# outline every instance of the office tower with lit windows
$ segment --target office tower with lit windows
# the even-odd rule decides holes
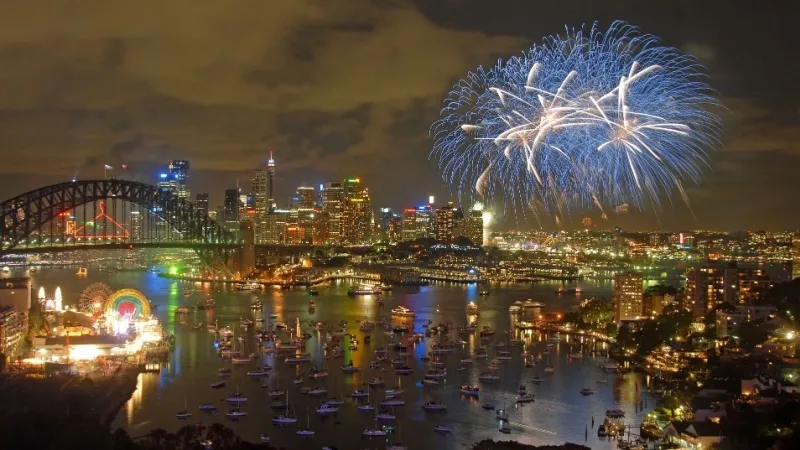
[[[205,215],[209,214],[209,193],[197,193],[195,199],[195,205],[197,210]]]
[[[297,188],[294,209],[296,209],[298,233],[303,233],[302,243],[311,244],[314,239],[314,219],[316,211],[315,204],[315,191],[314,187],[305,186],[301,186]]]
[[[794,233],[792,237],[792,254],[793,258],[792,263],[792,273],[791,275],[792,279],[800,277],[800,233]]]
[[[326,182],[322,188],[322,212],[326,213],[328,222],[327,231],[327,244],[339,244],[341,241],[341,220],[344,201],[344,190],[343,183],[339,182]]]
[[[344,200],[342,210],[340,228],[340,235],[341,243],[347,245],[363,245],[369,243],[372,221],[372,213],[368,189],[363,187],[358,178],[350,178],[344,181]]]
[[[416,208],[404,208],[402,216],[402,226],[401,224],[402,241],[408,242],[409,241],[415,241],[418,237],[416,227]]]
[[[286,209],[273,208],[273,209],[267,216],[266,227],[265,244],[280,245],[286,244],[286,234],[288,223],[287,223],[290,215],[290,211]]]
[[[312,234],[312,245],[325,245],[330,243],[329,236],[330,219],[328,213],[324,211],[315,212],[313,219]]]
[[[484,221],[484,208],[482,204],[478,203],[477,202],[464,218],[463,235],[471,241],[474,245],[479,247],[483,245]]]
[[[435,236],[438,241],[445,243],[452,243],[454,239],[454,223],[456,208],[453,202],[448,202],[447,204],[435,210]]]
[[[402,216],[395,213],[389,208],[381,208],[378,219],[378,230],[382,240],[391,244],[399,242],[402,238],[401,230],[402,224]]]
[[[254,238],[256,244],[264,244],[266,239],[267,217],[271,208],[271,202],[269,188],[270,182],[270,178],[267,170],[260,168],[255,172],[251,178],[251,195],[253,199],[253,205],[254,215],[253,219],[254,227]]]
[[[417,238],[435,238],[435,233],[434,229],[435,225],[435,218],[432,205],[421,205],[416,208],[415,227]]]
[[[136,240],[142,237],[142,212],[138,210],[130,211],[130,237],[132,240]]]
[[[240,228],[239,225],[239,188],[233,188],[225,190],[223,209],[224,215],[222,219],[225,224],[225,228],[232,233],[238,233]]]
[[[188,183],[190,175],[190,163],[186,160],[173,160],[169,163],[168,172],[169,179],[176,181],[177,188],[175,193],[181,198],[186,199],[190,199],[190,191],[188,187]]]
[[[615,317],[616,322],[628,320],[637,320],[642,316],[643,310],[643,278],[641,274],[633,272],[623,272],[615,275],[614,295]]]

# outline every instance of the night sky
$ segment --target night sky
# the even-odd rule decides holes
[[[577,226],[585,215],[601,227],[680,229],[795,229],[800,221],[800,39],[795,29],[800,10],[795,1],[674,1],[669,2],[496,0],[241,0],[35,1],[0,0],[0,198],[5,199],[23,191],[74,178],[102,178],[103,164],[129,165],[128,178],[152,183],[169,158],[189,159],[193,167],[192,189],[211,193],[211,204],[220,204],[224,188],[248,184],[249,174],[274,151],[278,167],[278,200],[286,203],[296,186],[358,175],[371,191],[375,206],[401,207],[423,202],[432,193],[441,201],[450,197],[430,157],[429,129],[450,86],[468,70],[517,54],[544,36],[598,20],[605,28],[615,19],[625,20],[702,59],[725,106],[723,147],[715,150],[703,184],[687,189],[695,216],[682,202],[663,209],[601,219],[598,210],[574,215],[567,227]],[[534,222],[506,217],[508,226],[540,226]],[[551,230],[556,224],[545,217],[541,225]]]

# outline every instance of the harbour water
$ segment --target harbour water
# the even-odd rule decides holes
[[[574,337],[563,337],[555,346],[547,349],[547,337],[534,332],[522,336],[526,350],[542,356],[536,367],[524,368],[520,347],[512,350],[513,359],[501,365],[499,382],[481,384],[480,400],[463,397],[458,390],[462,384],[478,384],[478,373],[485,371],[488,360],[477,360],[468,370],[456,371],[460,359],[468,357],[480,344],[476,334],[446,359],[447,376],[437,387],[419,384],[428,365],[420,359],[430,351],[434,337],[412,346],[408,361],[415,373],[397,378],[388,365],[385,372],[368,368],[376,347],[387,346],[392,357],[391,338],[378,326],[371,333],[371,343],[365,344],[357,322],[367,319],[376,322],[398,304],[416,311],[415,328],[421,331],[424,323],[465,323],[467,304],[472,301],[480,307],[479,326],[490,325],[497,333],[493,342],[501,342],[512,323],[507,308],[516,300],[532,299],[545,304],[544,312],[567,312],[577,307],[580,296],[554,294],[562,283],[492,286],[489,296],[480,296],[478,286],[443,284],[412,288],[398,288],[384,295],[385,304],[380,307],[375,296],[348,297],[346,283],[319,287],[315,312],[308,311],[309,292],[304,288],[255,292],[263,303],[263,311],[250,310],[254,292],[237,291],[229,287],[164,279],[151,272],[91,272],[85,277],[76,277],[73,269],[47,268],[33,275],[34,288],[62,289],[66,306],[77,302],[82,290],[92,282],[102,281],[115,289],[134,288],[144,292],[167,330],[175,335],[175,351],[159,373],[141,373],[137,390],[119,414],[113,426],[126,428],[134,438],[159,427],[173,432],[185,424],[223,422],[244,439],[255,442],[265,433],[276,447],[313,450],[328,445],[351,449],[362,448],[383,449],[391,442],[400,441],[411,450],[457,449],[487,438],[518,441],[531,444],[583,443],[597,449],[616,448],[616,442],[597,437],[596,430],[608,409],[622,409],[636,434],[644,413],[636,409],[643,401],[653,407],[656,401],[646,390],[647,381],[642,374],[605,374],[598,366],[604,359],[604,344]],[[240,319],[264,317],[266,326],[275,321],[294,325],[299,317],[303,330],[314,335],[306,344],[313,361],[295,367],[284,364],[283,356],[260,353],[254,330],[240,331]],[[360,412],[348,395],[372,376],[385,376],[387,389],[401,384],[405,405],[394,409],[395,421],[379,423],[395,426],[389,437],[362,439],[361,430],[377,425],[374,415]],[[237,367],[223,360],[214,349],[215,336],[204,328],[209,323],[232,327],[244,340],[245,353],[256,352],[260,361]],[[321,343],[323,337],[308,325],[310,320],[335,325],[347,320],[347,330],[357,336],[360,343],[356,352],[345,347],[344,359],[326,358]],[[298,421],[295,427],[279,428],[270,424],[273,414],[267,392],[277,387],[287,390]],[[319,382],[308,380],[303,386],[326,386],[328,397],[303,396],[291,381],[299,374],[307,375],[312,365],[331,374]],[[223,417],[229,407],[221,400],[238,389],[249,401],[240,407],[249,415],[236,423]],[[485,401],[509,410],[511,434],[501,434],[494,412],[480,408]],[[342,396],[345,403],[334,417],[319,417],[315,412],[323,399]],[[583,296],[611,296],[611,282],[579,282]],[[209,296],[215,299],[215,308],[176,315],[178,306],[192,306]],[[271,365],[268,388],[262,388],[262,380],[245,374],[262,362]],[[536,395],[535,402],[517,406],[514,401],[520,384]],[[219,367],[234,367],[224,389],[212,390],[210,384],[219,380]],[[446,404],[447,412],[427,413],[421,407],[427,400]],[[340,367],[350,361],[363,370],[360,374],[345,375]],[[315,435],[303,440],[294,433],[308,422]],[[210,416],[197,408],[202,403],[215,403],[219,410]],[[186,405],[193,416],[186,421],[178,421],[174,415]],[[383,388],[370,390],[372,404],[384,399]],[[452,434],[438,435],[433,429],[437,424],[452,427]],[[596,391],[595,395],[583,396],[579,392],[586,387]],[[551,375],[542,371],[547,364],[556,369]],[[531,381],[536,375],[546,379],[538,385]],[[569,353],[584,353],[584,358],[569,358]]]

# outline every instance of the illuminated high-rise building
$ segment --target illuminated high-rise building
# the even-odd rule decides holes
[[[402,224],[401,228],[402,236],[402,241],[414,241],[419,237],[417,232],[416,223],[416,208],[404,208],[402,216]]]
[[[792,274],[792,279],[800,277],[800,233],[794,233],[792,239],[792,251],[793,255]]]
[[[209,214],[209,194],[205,193],[197,193],[195,199],[195,205],[198,211],[202,212],[205,216]]]
[[[478,203],[477,202],[465,217],[464,220],[464,225],[463,229],[464,237],[468,238],[475,246],[479,246],[483,245],[484,213],[484,208],[482,204]]]
[[[289,218],[290,210],[274,208],[267,216],[265,243],[268,244],[281,245],[286,243],[286,238],[287,222]]]
[[[633,272],[623,272],[615,275],[614,297],[615,311],[615,320],[618,322],[625,320],[636,320],[643,316],[643,278],[641,274]]]
[[[274,203],[275,196],[273,180],[275,176],[276,172],[276,167],[272,152],[270,152],[270,157],[267,163],[268,181],[268,197],[270,201],[270,209]]]
[[[326,214],[328,222],[327,231],[327,244],[337,244],[341,243],[341,224],[342,212],[344,201],[344,188],[342,182],[328,182],[321,188],[322,196],[322,211]]]
[[[262,244],[266,242],[267,216],[271,208],[271,199],[269,190],[270,178],[267,171],[261,168],[256,170],[251,179],[251,195],[253,199],[253,203],[254,217],[253,216],[255,244]]]
[[[415,226],[417,238],[435,238],[435,218],[432,205],[428,204],[429,205],[421,205],[416,208],[416,213]]]
[[[295,207],[297,212],[297,226],[303,233],[302,243],[312,243],[314,239],[314,217],[316,212],[314,199],[315,195],[315,191],[314,187],[302,186],[297,188],[296,203]]]
[[[190,163],[186,160],[172,160],[169,164],[169,170],[168,174],[170,179],[175,181],[177,185],[177,192],[175,192],[178,196],[184,199],[190,199],[190,191],[188,187],[188,183],[190,175]]]
[[[360,179],[356,178],[345,179],[344,188],[344,199],[341,218],[340,231],[340,235],[341,243],[347,245],[361,245],[369,243],[372,220],[372,213],[368,189],[361,186]]]
[[[448,202],[448,204],[437,209],[435,213],[435,236],[438,241],[445,243],[449,243],[453,242],[454,236],[454,224],[455,214],[457,210],[453,202]]]
[[[685,292],[685,307],[692,311],[695,317],[701,318],[722,304],[727,303],[734,305],[751,303],[763,297],[773,287],[774,283],[762,267],[740,267],[733,262],[726,265],[710,264],[690,269],[687,273]]]
[[[223,207],[225,227],[230,233],[238,233],[240,229],[239,222],[239,188],[233,188],[225,190],[224,202]]]
[[[141,211],[135,210],[130,211],[130,239],[135,240],[142,238],[142,215]]]

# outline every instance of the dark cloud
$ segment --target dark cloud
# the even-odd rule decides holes
[[[675,1],[666,6],[644,2],[535,2],[527,0],[447,0],[435,1],[368,0],[195,2],[190,0],[154,1],[52,0],[45,9],[33,2],[0,0],[0,137],[3,159],[0,169],[0,198],[74,176],[99,177],[104,163],[130,165],[129,177],[151,182],[169,158],[190,158],[194,169],[194,191],[208,190],[217,204],[225,188],[246,180],[273,150],[278,161],[278,188],[288,198],[295,186],[358,174],[369,185],[377,203],[400,207],[433,195],[449,196],[429,156],[429,125],[437,116],[444,93],[468,69],[520,51],[543,36],[558,33],[568,26],[623,19],[698,57],[707,66],[726,105],[724,146],[711,154],[713,168],[700,186],[687,188],[697,219],[679,201],[659,212],[614,215],[598,222],[629,227],[650,226],[732,228],[758,226],[772,210],[771,228],[796,224],[796,213],[775,214],[798,190],[785,182],[800,155],[800,89],[795,79],[800,70],[800,59],[791,57],[800,43],[791,22],[800,7],[786,2],[732,6],[729,1]],[[554,226],[550,218],[541,218],[542,225]],[[579,222],[581,214],[563,222]]]

